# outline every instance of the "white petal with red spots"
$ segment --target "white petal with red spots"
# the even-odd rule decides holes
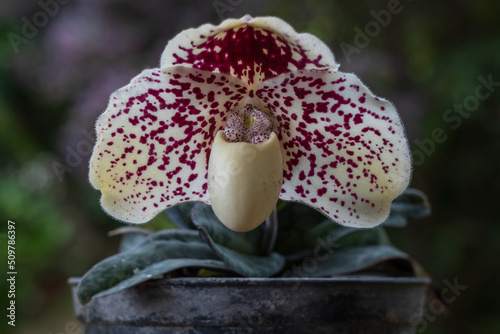
[[[162,55],[161,67],[176,65],[229,74],[238,78],[252,86],[264,80],[292,71],[306,69],[337,69],[337,65],[331,52],[325,44],[313,35],[307,34],[297,34],[290,25],[280,19],[273,17],[265,17],[253,18],[246,16],[239,20],[227,19],[218,26],[206,24],[194,29],[189,29],[181,33],[169,42]]]
[[[392,200],[407,187],[411,174],[409,149],[401,122],[394,107],[388,102],[373,95],[354,75],[339,73],[333,55],[326,45],[312,35],[296,33],[291,26],[279,19],[270,17],[254,18],[246,16],[239,20],[229,19],[216,26],[208,24],[182,32],[169,42],[162,56],[160,69],[146,70],[129,84],[112,95],[108,108],[97,122],[97,141],[90,164],[90,181],[102,194],[101,205],[111,215],[126,222],[141,223],[147,221],[166,208],[182,202],[199,200],[210,203],[207,190],[208,164],[210,152],[217,131],[224,129],[240,129],[234,124],[235,117],[227,124],[228,113],[235,112],[234,117],[248,103],[273,124],[268,124],[255,117],[255,128],[276,129],[283,158],[283,185],[280,198],[309,204],[343,225],[369,227],[380,223],[387,217]],[[240,138],[242,133],[236,133],[233,137]]]
[[[93,186],[102,192],[101,204],[106,211],[114,217],[127,222],[140,223],[147,221],[166,208],[184,201],[197,200],[208,202],[207,193],[207,166],[211,145],[218,130],[222,129],[225,123],[228,111],[248,93],[241,81],[231,76],[178,67],[147,70],[132,80],[129,85],[119,90],[112,95],[107,109],[100,117],[96,125],[97,140],[90,163],[90,180]]]
[[[280,198],[287,200],[298,201],[311,205],[343,225],[362,227],[371,227],[383,221],[388,216],[392,200],[407,187],[411,174],[410,155],[402,124],[396,111],[392,104],[373,95],[360,81],[356,76],[329,70],[320,71],[312,70],[285,74],[262,83],[255,94],[264,101],[273,112],[279,124],[278,133],[282,145],[284,161],[284,182]]]

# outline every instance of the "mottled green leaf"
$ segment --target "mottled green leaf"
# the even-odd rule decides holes
[[[310,247],[314,247],[317,243],[318,238],[329,239],[335,242],[340,239],[352,233],[354,233],[361,230],[356,228],[343,226],[333,222],[330,220],[326,220],[321,223],[310,229],[305,235],[305,240],[306,244]]]
[[[319,245],[323,248],[328,248],[329,251],[339,251],[347,248],[354,247],[376,245],[383,245],[390,244],[389,238],[383,228],[380,227],[368,229],[362,229],[342,226],[327,220],[310,230],[306,235],[305,241],[309,246],[309,254],[306,256],[310,256]],[[292,260],[296,260],[296,258],[291,258]]]
[[[165,214],[169,219],[177,228],[182,229],[194,229],[194,227],[191,218],[191,211],[195,205],[200,202],[185,202],[171,207],[164,211]]]
[[[100,262],[90,269],[83,277],[78,287],[78,298],[84,304],[88,302],[95,294],[108,289],[129,278],[139,271],[151,265],[168,259],[181,258],[210,259],[217,260],[217,256],[208,245],[198,238],[194,239],[193,231],[174,231],[166,230],[154,234],[147,238],[137,246],[125,252],[114,255]]]
[[[400,260],[411,261],[408,255],[401,251],[389,245],[371,245],[373,246],[352,247],[334,252],[326,250],[322,250],[318,252],[318,256],[305,259],[301,264],[284,273],[283,276],[290,277],[298,276],[301,277],[321,277],[359,272],[366,269],[389,260]]]
[[[212,207],[203,203],[199,203],[192,209],[192,221],[196,226],[205,228],[212,239],[218,244],[227,248],[243,254],[258,255],[261,250],[263,235],[264,237],[264,226],[262,225],[251,231],[247,232],[235,232],[229,229],[221,223],[214,213]]]
[[[126,279],[109,289],[102,291],[92,297],[95,298],[101,297],[115,293],[141,283],[163,274],[182,268],[195,267],[213,270],[231,270],[222,261],[207,259],[202,259],[182,258],[180,259],[169,259],[158,262],[146,267],[127,279]]]
[[[341,250],[355,247],[377,245],[389,245],[390,243],[389,239],[386,233],[383,228],[377,227],[379,228],[362,229],[358,229],[347,234],[340,238],[335,242],[337,243],[336,250]]]
[[[199,234],[196,230],[189,230],[171,229],[166,230],[162,230],[154,233],[148,236],[147,240],[151,241],[156,240],[165,240],[163,241],[176,240],[186,242],[192,242],[196,243],[201,241]]]
[[[285,263],[285,258],[281,255],[274,252],[267,256],[259,256],[240,253],[236,251],[220,245],[213,240],[206,229],[200,225],[199,230],[202,237],[225,263],[229,267],[237,273],[243,276],[260,277],[267,277],[275,275],[282,269]]]
[[[426,195],[417,189],[409,188],[392,202],[390,215],[387,220],[382,224],[386,226],[401,227],[406,225],[409,220],[422,218],[429,215],[431,211],[430,204]]]
[[[288,256],[296,253],[300,253],[310,248],[312,246],[307,243],[306,236],[307,232],[325,220],[325,216],[313,209],[305,205],[298,203],[290,203],[279,212],[278,217],[279,224],[275,250],[280,253]]]
[[[153,233],[151,230],[146,229],[133,226],[124,226],[108,232],[108,236],[116,236],[120,235],[121,237],[119,248],[119,252],[124,252],[129,250],[135,247],[148,237],[149,235]]]

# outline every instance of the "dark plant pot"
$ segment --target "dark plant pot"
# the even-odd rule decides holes
[[[425,278],[398,278],[367,276],[343,276],[331,278],[177,278],[152,280],[111,295],[95,299],[83,307],[77,300],[75,294],[79,278],[72,278],[68,281],[72,287],[76,316],[82,324],[86,334],[133,334],[168,333],[315,333],[407,334],[416,332],[412,324],[416,324],[422,316],[426,290],[429,280]]]

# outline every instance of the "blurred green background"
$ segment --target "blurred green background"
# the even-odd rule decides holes
[[[2,220],[0,234],[2,310],[6,309],[6,228],[8,219],[16,223],[17,315],[15,328],[7,328],[8,333],[66,333],[74,319],[67,277],[82,275],[95,262],[115,252],[117,241],[106,237],[107,231],[122,225],[106,215],[99,207],[99,195],[87,182],[87,165],[94,139],[93,123],[106,106],[109,94],[126,83],[142,69],[157,67],[161,53],[168,40],[183,29],[246,14],[279,16],[290,23],[297,31],[314,33],[331,47],[343,72],[354,72],[378,95],[391,100],[400,111],[414,154],[413,187],[423,190],[429,197],[433,207],[433,215],[404,229],[389,231],[395,244],[418,260],[432,275],[438,293],[446,286],[445,281],[456,281],[467,288],[436,317],[431,313],[418,328],[418,333],[500,333],[500,264],[500,209],[498,192],[500,178],[500,2],[493,0],[465,1],[396,1],[258,0],[174,1],[62,0],[28,1],[2,0],[0,12],[0,215]],[[166,224],[165,218],[157,217],[151,224]],[[3,315],[0,328],[7,325]]]

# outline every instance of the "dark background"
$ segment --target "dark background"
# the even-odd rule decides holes
[[[117,240],[106,238],[106,232],[122,225],[106,215],[99,207],[99,193],[91,189],[87,181],[88,160],[94,138],[93,125],[98,115],[105,109],[110,93],[126,84],[143,69],[158,66],[161,53],[168,40],[184,29],[248,14],[279,16],[300,32],[311,32],[332,47],[343,72],[355,72],[376,94],[392,101],[400,111],[414,154],[413,187],[423,190],[429,196],[433,209],[432,216],[390,233],[394,243],[421,263],[432,275],[438,293],[446,287],[446,281],[466,286],[444,311],[434,305],[418,328],[418,333],[500,333],[500,265],[500,207],[498,191],[500,184],[500,84],[486,88],[482,81],[500,82],[500,3],[493,0],[465,1],[361,1],[293,0],[147,1],[89,0],[31,1],[1,0],[0,10],[0,214],[2,221],[0,272],[1,309],[6,309],[6,220],[16,221],[17,292],[16,328],[9,328],[9,333],[72,333],[71,325],[74,320],[67,278],[83,274],[95,262],[115,252]],[[167,223],[160,215],[149,224],[160,227]],[[1,326],[8,322],[2,314]]]

